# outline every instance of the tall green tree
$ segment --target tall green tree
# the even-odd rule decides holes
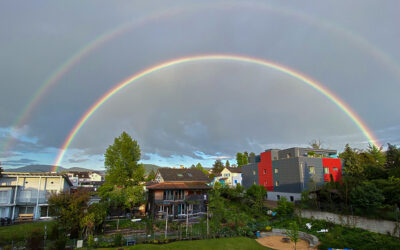
[[[129,209],[132,213],[134,207],[143,202],[144,196],[144,192],[141,183],[144,179],[144,169],[143,164],[139,164],[138,162],[141,156],[140,148],[136,140],[134,140],[124,131],[119,137],[115,138],[114,143],[107,148],[105,155],[105,163],[106,171],[105,182],[99,189],[100,196],[104,199],[110,200],[113,206],[125,208]]]
[[[229,168],[230,167],[230,163],[228,159],[225,164],[225,167]]]
[[[214,162],[213,167],[213,169],[212,170],[214,174],[218,174],[221,173],[224,168],[224,166],[221,160],[219,159],[218,159]]]
[[[147,181],[151,181],[155,179],[156,174],[153,168],[148,175],[147,177]]]
[[[243,165],[243,154],[239,152],[236,154],[236,156],[237,166],[240,167]]]
[[[340,153],[339,156],[343,161],[343,169],[346,175],[353,176],[361,176],[363,173],[363,168],[360,162],[357,152],[350,147],[349,144],[346,144],[344,152]]]
[[[386,152],[386,157],[387,159],[386,164],[386,168],[390,170],[393,169],[400,168],[400,148],[396,148],[398,147],[389,143],[388,144],[388,148]]]
[[[105,182],[108,184],[122,186],[128,186],[137,185],[144,180],[144,169],[143,165],[138,163],[140,159],[141,155],[140,148],[136,140],[134,140],[124,131],[119,137],[115,138],[114,143],[107,148],[105,155],[105,165],[106,171]]]
[[[286,230],[285,234],[289,237],[292,242],[294,242],[294,249],[296,250],[297,244],[297,243],[299,240],[299,227],[297,223],[296,222],[292,222],[289,227],[288,230]]]
[[[355,187],[351,192],[351,203],[356,207],[369,210],[372,209],[377,208],[382,205],[382,201],[383,202],[385,198],[381,190],[377,188],[375,184],[371,182],[363,182],[362,184]]]

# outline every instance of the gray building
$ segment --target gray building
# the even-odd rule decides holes
[[[278,200],[282,197],[286,197],[290,201],[300,200],[301,194],[304,190],[315,189],[332,179],[335,181],[341,181],[341,161],[337,158],[337,154],[336,150],[301,148],[296,147],[282,150],[270,149],[248,160],[250,163],[242,167],[243,178],[242,182],[244,187],[247,188],[254,184],[265,186],[268,191],[268,200]]]

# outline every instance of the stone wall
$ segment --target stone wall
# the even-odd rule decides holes
[[[297,213],[302,217],[305,218],[323,220],[344,226],[350,227],[354,227],[366,230],[377,233],[384,234],[389,234],[393,236],[400,237],[400,224],[396,222],[392,221],[382,220],[369,219],[357,216],[346,215],[342,215],[326,212],[315,211],[307,210],[302,210],[301,213],[298,209]]]

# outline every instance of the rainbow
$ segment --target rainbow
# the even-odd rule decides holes
[[[131,76],[125,80],[117,84],[94,103],[84,114],[79,120],[68,135],[61,148],[53,165],[53,171],[57,171],[58,167],[61,163],[66,152],[71,143],[79,131],[93,114],[108,100],[120,91],[130,84],[151,74],[170,67],[190,62],[209,61],[229,61],[247,63],[263,66],[286,74],[294,78],[311,87],[334,103],[339,108],[350,118],[368,140],[370,143],[379,147],[379,143],[373,133],[357,114],[342,100],[320,83],[312,79],[307,76],[285,66],[280,65],[276,63],[262,59],[239,55],[221,54],[213,54],[209,55],[199,55],[180,58],[164,62],[148,68]]]
[[[27,122],[35,108],[54,85],[75,66],[92,52],[104,44],[133,29],[138,28],[150,22],[173,17],[179,14],[183,13],[203,11],[211,8],[232,9],[236,8],[240,9],[245,8],[263,11],[267,11],[294,18],[343,37],[357,46],[357,48],[364,50],[386,66],[390,70],[400,79],[400,67],[394,59],[376,47],[364,38],[337,25],[331,23],[325,20],[313,17],[299,11],[277,7],[263,3],[233,2],[224,2],[223,4],[218,3],[195,5],[188,7],[181,7],[173,8],[152,14],[141,19],[135,22],[129,22],[119,26],[99,36],[81,48],[63,63],[46,79],[28,102],[11,126],[12,129],[20,127]],[[3,142],[0,148],[5,154],[9,151],[15,140],[11,137]]]

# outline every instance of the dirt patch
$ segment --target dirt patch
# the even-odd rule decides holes
[[[294,249],[294,243],[292,242],[287,243],[282,241],[282,238],[288,238],[284,236],[266,236],[255,240],[257,241],[257,242],[264,246],[278,250],[281,250]],[[315,249],[309,247],[309,243],[304,240],[300,239],[297,243],[296,248],[298,250],[304,250]]]

